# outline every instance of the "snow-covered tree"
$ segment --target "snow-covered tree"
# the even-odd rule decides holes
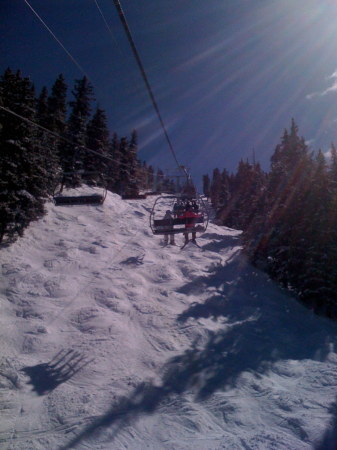
[[[23,77],[20,72],[14,73],[8,68],[0,80],[1,102],[3,106],[27,119],[27,121],[6,112],[1,112],[1,120],[2,127],[0,139],[0,242],[6,237],[14,238],[18,235],[22,235],[29,223],[42,215],[44,211],[43,204],[49,189],[49,180],[46,168],[46,154],[39,140],[39,133],[36,127],[30,122],[36,119],[36,103],[34,87],[29,78]]]
[[[83,149],[86,144],[86,138],[87,126],[91,112],[91,103],[93,99],[93,87],[87,78],[83,77],[82,79],[76,81],[72,92],[74,99],[69,103],[71,110],[67,126],[67,138],[73,142],[73,144],[67,143],[63,144],[63,151],[61,155],[61,163],[64,172],[72,174],[66,179],[66,183],[72,185],[76,185],[80,183],[79,171],[84,170],[85,152]]]
[[[108,156],[109,148],[109,133],[105,111],[98,107],[97,107],[92,119],[88,122],[87,128],[86,147],[94,151],[95,153],[88,151],[84,154],[84,166],[87,173],[85,176],[85,180],[91,184],[95,184],[100,182],[104,173],[105,175],[107,164],[107,160],[103,157]]]

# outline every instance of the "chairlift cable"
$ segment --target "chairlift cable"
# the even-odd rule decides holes
[[[118,163],[121,166],[129,167],[128,163],[123,163],[111,157],[102,154],[95,150],[89,148],[85,146],[76,144],[77,143],[73,141],[50,130],[25,117],[7,108],[0,105],[0,109],[38,128],[59,139],[72,145],[76,145],[80,147],[84,151],[91,153],[104,159],[109,161]]]
[[[111,28],[108,23],[104,14],[97,1],[98,0],[93,0],[105,25],[105,26],[109,33],[112,39],[117,46],[119,49],[117,41],[111,29]]]
[[[68,56],[81,72],[87,77],[89,81],[93,84],[93,82],[85,71],[77,61],[72,55],[66,48],[53,32],[44,21],[37,12],[30,4],[27,0],[24,0],[24,1],[30,9],[51,35],[66,53]]]
[[[149,81],[146,72],[139,54],[137,50],[136,46],[126,19],[119,0],[113,0],[118,13],[120,19],[125,31],[134,56],[146,86],[149,95],[153,106],[155,110],[163,131],[170,150],[177,165],[179,169],[183,171],[187,178],[189,179],[189,176],[185,168],[181,165],[180,165],[171,141],[157,103],[155,98]]]
[[[191,178],[185,167],[180,165],[168,133],[150,84],[140,57],[136,47],[128,25],[119,0],[114,0],[114,3],[118,12],[119,16],[125,30],[132,50],[137,62],[154,108],[156,112],[170,150],[177,165],[179,170],[183,172],[189,183]],[[60,46],[71,60],[93,85],[92,80],[75,58],[67,49],[28,1],[29,0],[23,0],[32,12]],[[114,37],[110,28],[108,25],[103,13],[96,0],[93,0],[97,7],[110,34]],[[18,115],[17,116],[24,120],[28,121],[30,120]],[[31,121],[29,121],[40,128],[42,127]],[[44,129],[46,131],[50,133],[50,130]],[[60,138],[64,140],[65,138],[58,136]],[[95,152],[90,149],[90,151]],[[111,159],[106,157],[107,159]]]
[[[108,21],[97,0],[93,0],[94,3],[98,11],[100,16],[104,23],[106,29],[114,45],[114,46],[122,57],[126,57],[126,53],[123,49],[119,44],[117,39],[108,23]],[[139,80],[135,78],[134,74],[130,72],[127,77],[132,78],[132,79],[134,86],[140,85],[139,84]]]

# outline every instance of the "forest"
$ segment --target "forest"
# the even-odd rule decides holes
[[[285,129],[280,142],[276,147],[271,157],[270,172],[263,171],[259,163],[240,160],[236,174],[229,174],[227,170],[214,169],[212,179],[206,174],[203,178],[203,193],[209,197],[216,212],[216,223],[243,231],[243,248],[250,261],[256,266],[266,272],[284,288],[296,296],[316,313],[336,319],[337,315],[337,151],[332,143],[328,159],[320,149],[317,153],[310,150],[304,138],[299,135],[299,130],[293,118],[289,130]]]
[[[68,87],[62,73],[57,77],[49,92],[47,87],[43,87],[41,92],[37,94],[33,83],[29,77],[23,76],[20,70],[14,71],[7,67],[0,79],[0,242],[10,242],[23,235],[25,229],[32,220],[36,220],[44,214],[44,202],[51,198],[57,186],[76,187],[83,183],[93,186],[100,186],[103,182],[108,190],[124,196],[136,196],[140,190],[152,190],[155,179],[157,188],[169,183],[160,169],[155,170],[137,158],[137,131],[132,129],[129,137],[119,137],[116,132],[110,133],[105,112],[95,102],[93,86],[86,77],[75,81],[68,101]]]

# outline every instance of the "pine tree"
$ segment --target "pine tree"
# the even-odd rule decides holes
[[[220,170],[217,168],[213,170],[213,175],[210,190],[210,196],[212,205],[215,210],[217,210],[219,206],[220,202],[221,188],[222,183]]]
[[[67,94],[67,86],[64,77],[61,73],[56,80],[52,87],[50,96],[49,96],[47,101],[48,113],[48,123],[46,126],[48,129],[62,136],[63,136],[66,130],[66,124],[67,106],[66,102]]]
[[[299,136],[297,126],[292,119],[290,130],[285,131],[271,158],[271,171],[265,175],[258,164],[241,161],[236,174],[228,177],[229,185],[229,200],[225,206],[218,211],[218,218],[221,223],[243,229],[243,239],[244,249],[251,261],[267,272],[282,285],[296,293],[300,299],[318,312],[337,319],[337,151],[332,143],[331,150],[331,162],[329,167],[321,150],[315,155],[311,154],[303,138]],[[215,168],[212,183],[214,204],[221,204],[221,195],[223,191],[220,181],[220,171]]]
[[[139,195],[138,173],[139,167],[139,163],[137,157],[137,151],[138,139],[136,130],[132,130],[131,137],[128,147],[128,159],[127,163],[129,167],[128,195],[135,196]]]
[[[82,79],[76,80],[72,93],[75,99],[69,103],[71,111],[67,127],[67,138],[75,143],[73,144],[64,144],[64,151],[61,155],[61,164],[65,173],[71,173],[70,177],[66,180],[66,184],[74,186],[80,184],[81,178],[79,174],[85,169],[84,163],[85,159],[85,152],[83,148],[86,144],[86,136],[87,126],[91,111],[91,103],[93,99],[93,88],[87,78],[83,77]]]
[[[320,297],[324,291],[325,303],[329,303],[335,295],[336,285],[336,250],[333,238],[335,236],[336,216],[334,209],[335,206],[332,193],[329,187],[330,183],[329,175],[326,161],[322,151],[320,149],[313,163],[313,168],[310,183],[310,189],[307,194],[303,211],[301,232],[297,240],[297,253],[301,259],[301,264],[303,267],[298,278],[296,268],[291,275],[296,277],[294,281],[303,301],[310,302]]]
[[[221,202],[221,207],[218,212],[217,216],[218,222],[230,227],[242,230],[246,230],[255,216],[259,211],[261,196],[265,186],[265,175],[258,163],[251,164],[247,161],[240,160],[238,167],[237,172],[234,176],[230,176],[225,170],[222,175]]]
[[[121,157],[120,161],[120,165],[119,192],[117,192],[121,195],[127,195],[128,193],[128,187],[130,179],[129,167],[128,152],[128,141],[126,137],[122,137],[120,141],[120,144],[119,149]]]
[[[298,136],[298,127],[292,119],[290,133],[285,130],[280,144],[276,146],[275,151],[271,158],[271,171],[268,178],[268,184],[264,196],[266,203],[264,207],[265,220],[262,228],[260,222],[251,224],[250,231],[252,236],[251,245],[247,245],[254,254],[253,259],[268,262],[270,271],[275,277],[284,278],[285,265],[289,259],[290,246],[293,238],[289,233],[289,229],[298,234],[299,223],[303,214],[303,201],[310,187],[309,178],[311,170],[311,159],[304,139]],[[260,238],[252,237],[256,234]]]
[[[337,151],[335,146],[332,142],[331,145],[331,155],[330,174],[330,180],[332,188],[337,189]]]
[[[51,194],[54,192],[60,173],[60,164],[58,152],[58,145],[59,141],[55,135],[39,129],[37,132],[37,137],[40,145],[43,149],[44,158],[43,163],[44,168],[48,174],[49,184],[48,193]],[[50,129],[50,114],[48,106],[48,91],[46,87],[43,87],[37,102],[36,115],[36,120],[43,128]]]
[[[51,167],[56,169],[52,171],[55,174],[53,184],[56,188],[57,184],[62,182],[62,162],[65,155],[66,147],[65,141],[62,138],[66,137],[66,124],[67,106],[66,104],[67,88],[64,77],[61,73],[55,81],[52,87],[50,96],[48,96],[47,103],[47,114],[44,120],[43,125],[48,129],[54,133],[46,145],[50,148],[51,158],[54,162]]]
[[[108,155],[111,160],[107,162],[107,165],[105,174],[107,181],[108,190],[112,192],[119,193],[120,191],[120,179],[121,161],[120,144],[119,139],[117,133],[114,133],[112,139],[108,148]]]
[[[156,188],[155,190],[159,192],[162,192],[163,188],[164,174],[162,170],[161,169],[157,169],[156,175],[155,178],[155,184]]]
[[[143,190],[147,190],[148,188],[148,179],[147,181],[148,173],[148,169],[146,161],[143,161],[141,165],[141,163],[139,163],[138,171],[138,175],[137,177],[138,181],[139,189]]]
[[[49,179],[45,167],[45,154],[39,142],[37,128],[29,122],[4,112],[1,116],[2,130],[0,137],[0,171],[1,175],[0,182],[0,242],[6,235],[9,239],[13,239],[18,235],[22,235],[25,229],[31,221],[35,220],[43,214],[44,210],[43,204],[48,192]],[[36,103],[34,87],[29,78],[23,78],[19,71],[15,74],[8,68],[0,80],[0,90],[2,94],[1,102],[7,108],[31,121],[35,120],[36,112],[35,108]]]
[[[203,193],[208,199],[210,196],[210,178],[208,174],[204,175],[203,176]]]
[[[36,107],[37,112],[36,116],[40,125],[44,126],[42,127],[47,127],[48,125],[48,115],[49,117],[48,111],[48,107],[47,103],[48,97],[48,92],[47,87],[44,86],[42,89],[37,101],[37,109]]]
[[[152,190],[154,189],[154,170],[152,166],[150,165],[147,170],[147,189]]]
[[[86,146],[90,149],[95,151],[96,153],[86,152],[84,158],[84,166],[87,173],[84,178],[90,184],[96,184],[102,181],[102,175],[105,174],[107,165],[106,160],[103,158],[108,155],[109,147],[109,133],[107,125],[107,120],[105,112],[97,106],[95,113],[87,126],[87,131]]]

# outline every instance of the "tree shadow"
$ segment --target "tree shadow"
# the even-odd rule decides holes
[[[237,247],[240,237],[239,235],[229,236],[224,236],[220,234],[214,233],[205,233],[202,235],[202,239],[208,239],[213,241],[207,244],[203,245],[201,249],[211,251],[218,253],[221,249],[226,248],[233,247]]]
[[[320,443],[316,446],[315,446],[314,450],[336,450],[337,448],[337,397],[336,400],[330,407],[330,408],[329,412],[332,414],[332,418],[323,438]]]
[[[203,351],[198,356],[199,363],[203,368],[198,376],[199,380],[197,399],[203,399],[218,390],[235,383],[242,372],[247,371],[253,372],[258,376],[269,370],[274,370],[273,363],[278,361],[311,359],[325,361],[330,351],[330,342],[336,342],[336,324],[331,323],[326,319],[320,319],[286,292],[277,287],[267,276],[253,267],[241,256],[222,267],[218,265],[218,270],[209,277],[192,282],[182,288],[185,293],[194,293],[196,285],[207,284],[217,287],[217,293],[202,303],[194,303],[177,317],[179,322],[184,323],[190,320],[211,319],[215,321],[222,319],[223,330],[211,335]],[[321,445],[315,450],[337,450],[337,401],[331,407],[332,420]],[[233,273],[238,273],[237,281],[233,282]]]
[[[69,380],[93,360],[88,361],[76,351],[71,349],[67,351],[62,350],[54,356],[54,357],[50,362],[39,364],[35,366],[25,367],[21,369],[30,379],[27,383],[32,385],[34,391],[40,396],[45,395],[52,391],[60,385]]]
[[[129,257],[126,259],[120,262],[120,264],[127,265],[135,266],[143,264],[143,260],[145,255],[141,255],[139,256],[133,257]]]
[[[327,322],[323,328],[321,322],[300,304],[283,293],[269,279],[246,262],[244,258],[237,257],[229,264],[219,267],[209,275],[182,287],[180,291],[189,293],[195,290],[199,282],[216,288],[217,292],[202,304],[193,304],[176,319],[185,325],[188,320],[212,319],[221,321],[220,329],[216,331],[208,331],[208,337],[202,342],[197,340],[183,353],[169,360],[162,369],[161,385],[157,386],[150,382],[139,385],[128,398],[121,399],[68,444],[64,449],[73,448],[83,440],[93,436],[103,427],[114,425],[110,439],[114,438],[121,428],[131,423],[141,414],[152,414],[161,403],[173,396],[193,393],[196,401],[204,401],[216,391],[229,389],[235,386],[241,374],[246,371],[253,372],[257,379],[273,368],[274,363],[280,360],[324,359],[328,352],[329,340],[335,335],[336,327]]]

